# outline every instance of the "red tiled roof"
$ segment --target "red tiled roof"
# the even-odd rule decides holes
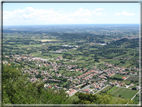
[[[53,87],[51,86],[47,87],[49,88]]]
[[[85,89],[84,91],[91,91],[86,89]]]
[[[125,76],[121,79],[125,79],[126,77]]]

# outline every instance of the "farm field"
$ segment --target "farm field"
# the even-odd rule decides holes
[[[132,100],[137,104],[139,103],[139,95],[135,95],[137,96]]]
[[[107,93],[109,93],[115,90],[116,89],[118,88],[116,87],[114,87],[110,89]]]
[[[76,26],[46,26],[48,27],[35,26],[30,28],[22,27],[24,28],[17,27],[15,31],[11,30],[16,28],[5,28],[9,30],[4,30],[3,35],[3,65],[6,64],[13,66],[20,67],[22,74],[26,75],[29,82],[33,83],[39,80],[44,84],[40,84],[46,89],[50,88],[56,91],[57,90],[64,89],[68,95],[72,94],[71,89],[81,92],[86,93],[85,88],[91,91],[94,91],[98,98],[93,100],[91,95],[87,96],[88,95],[77,94],[70,97],[69,99],[65,97],[65,99],[68,99],[70,103],[75,104],[90,104],[95,103],[104,104],[120,104],[124,103],[127,104],[129,99],[129,104],[133,103],[137,104],[138,100],[138,95],[132,102],[131,98],[139,91],[137,91],[139,84],[139,53],[139,38],[135,36],[139,34],[138,31],[139,26],[135,27],[126,26],[106,25],[101,26],[91,25],[81,25],[76,27]],[[6,100],[12,97],[11,96],[4,98],[9,105],[9,101]],[[37,85],[39,95],[40,94],[39,87],[41,85]],[[45,95],[43,92],[43,99],[45,99]],[[104,96],[102,97],[99,100],[99,96]],[[121,85],[121,88],[116,86]],[[63,101],[63,100],[60,96],[60,100]],[[5,90],[8,92],[10,90]],[[9,86],[9,83],[6,84]],[[15,85],[13,88],[15,89]],[[50,101],[50,97],[48,100]],[[98,100],[97,102],[94,100]]]
[[[138,91],[139,90],[134,90],[123,88],[121,88],[121,87],[117,89],[110,94],[114,95],[112,96],[119,97],[119,95],[124,98],[127,99],[131,99]]]
[[[130,77],[126,79],[130,81],[132,80],[133,81],[138,81],[139,79],[139,77],[137,76],[130,76]]]
[[[105,92],[109,91],[112,87],[113,86],[108,86],[101,91],[99,92]]]
[[[120,74],[115,74],[115,75],[110,78],[114,78],[121,79],[125,76]]]

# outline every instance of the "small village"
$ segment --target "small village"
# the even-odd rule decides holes
[[[42,77],[42,81],[45,82],[44,87],[46,88],[50,88],[58,90],[59,89],[64,89],[68,95],[68,96],[72,96],[77,92],[91,93],[93,94],[97,93],[106,87],[110,85],[121,87],[129,88],[130,86],[134,86],[134,84],[126,85],[126,83],[122,81],[116,80],[112,82],[108,79],[117,74],[123,75],[121,80],[125,80],[131,76],[129,75],[133,75],[138,76],[138,68],[129,68],[115,66],[112,64],[105,63],[104,65],[109,68],[104,70],[103,69],[99,69],[95,66],[89,69],[83,68],[78,68],[77,65],[69,65],[58,63],[55,62],[56,61],[61,60],[73,62],[75,62],[78,60],[71,60],[65,59],[62,57],[58,57],[52,60],[55,60],[53,61],[49,61],[46,59],[35,57],[31,56],[33,55],[25,54],[27,55],[17,55],[5,56],[9,61],[10,62],[17,62],[22,61],[22,62],[31,64],[31,62],[37,67],[49,67],[49,69],[47,70],[43,70],[39,71],[38,69],[27,67],[29,68],[22,68],[23,73],[27,73],[31,76],[27,78],[32,82],[35,82],[41,78],[37,78],[37,74],[38,76],[40,74]],[[54,77],[63,78],[68,79],[66,80],[71,82],[70,83],[69,87],[63,87],[59,86],[56,84],[52,85],[45,81],[57,82],[57,83],[61,81],[62,80],[54,79],[53,77],[53,73],[55,74]],[[81,74],[81,75],[74,77],[76,76],[64,76],[58,73],[58,71],[60,68],[61,67],[66,68],[67,72],[80,72]],[[127,70],[125,69],[131,70],[133,69],[133,71],[129,72],[124,72]],[[136,89],[138,90],[141,88],[138,86],[136,86]],[[9,62],[7,62],[7,61],[3,61],[4,64]],[[52,71],[52,73],[48,73],[50,72],[48,71]],[[135,73],[134,71],[135,69]]]

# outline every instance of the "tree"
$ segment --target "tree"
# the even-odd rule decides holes
[[[74,104],[127,104],[127,103],[131,104],[134,102],[130,100],[127,100],[121,98],[117,98],[117,100],[115,96],[114,98],[111,94],[100,93],[102,94],[95,95],[97,94],[94,95],[90,94],[86,94],[77,92],[75,95],[78,96],[79,100],[77,101],[73,101]]]
[[[28,80],[27,79],[27,75],[22,75],[21,71],[19,69],[15,69],[18,67],[16,66],[15,68],[15,66],[11,64],[11,66],[4,65],[3,68],[2,74],[3,80],[3,96],[2,94],[3,98],[3,104],[63,104],[67,103],[66,96],[66,94],[64,90],[62,90],[57,93],[55,93],[55,90],[49,89],[45,89],[44,87],[44,83],[40,80],[33,83]]]

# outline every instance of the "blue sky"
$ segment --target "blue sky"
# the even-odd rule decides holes
[[[3,3],[3,25],[42,25],[61,24],[139,24],[140,22],[140,4],[138,3]]]

